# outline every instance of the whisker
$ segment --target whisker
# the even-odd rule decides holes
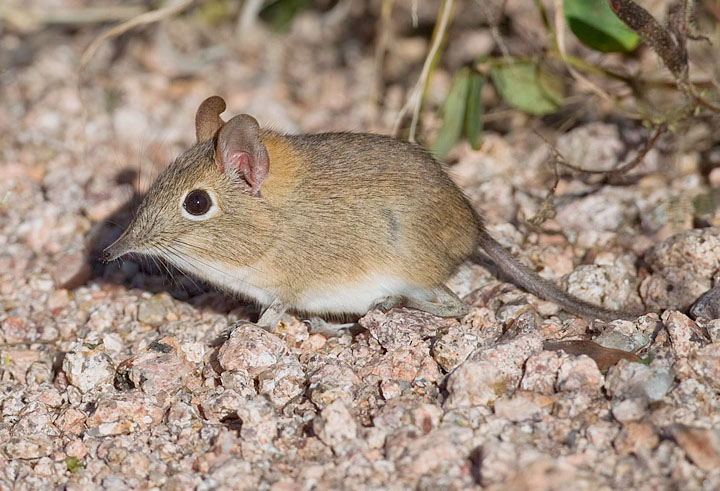
[[[199,288],[200,288],[192,278],[192,271],[199,269],[193,262],[182,255],[166,248],[162,251],[168,256],[168,258],[177,262],[179,267],[187,271],[187,277]],[[226,275],[235,282],[240,283],[246,283],[230,275]],[[228,292],[228,288],[221,285],[216,285],[215,287]],[[210,264],[203,266],[211,268]],[[193,261],[197,261],[195,258]],[[230,290],[233,294],[232,290]]]
[[[180,286],[185,293],[185,294],[189,296],[187,289],[183,283],[177,279],[175,275],[167,265],[161,258],[157,258],[156,256],[152,256],[154,261],[158,268],[165,271],[170,280],[171,284],[175,287]]]
[[[105,220],[104,218],[104,223],[112,225],[117,227],[121,227],[124,225],[122,225],[114,219],[106,218]]]
[[[198,258],[207,257],[214,257],[229,263],[240,263],[242,260],[242,255],[238,256],[230,255],[218,249],[209,249],[196,244],[191,244],[179,238],[175,238],[173,242],[182,245],[187,251],[192,252],[194,256]],[[335,255],[336,261],[330,261],[330,263],[337,264],[341,264],[346,261],[353,259],[339,255]],[[246,267],[258,273],[262,274],[263,272],[251,265],[247,265]],[[339,273],[339,271],[335,269],[329,269],[330,274]],[[235,281],[241,281],[240,279],[234,278]],[[277,285],[268,285],[271,287]],[[219,272],[224,273],[224,271]]]
[[[224,271],[197,257],[193,257],[191,260],[226,277],[234,282],[254,287],[271,297],[275,296],[273,293],[264,288],[259,287],[234,276],[226,271]],[[184,255],[178,250],[171,245],[166,245],[162,248],[167,252],[171,253],[169,255],[177,260],[181,261],[185,264],[189,266],[192,272],[193,267],[197,269],[197,265],[194,265],[188,257]]]
[[[232,256],[227,254],[222,251],[215,249],[212,250],[204,248],[195,244],[191,244],[180,239],[177,238],[173,241],[189,251],[194,252],[197,256],[209,257],[209,256],[223,259],[227,262],[238,263],[242,262],[242,256]],[[252,265],[243,265],[247,268],[261,274],[264,272],[262,271]]]
[[[178,249],[170,245],[163,246],[163,250],[171,252],[173,257],[183,259],[186,265],[194,266],[191,261],[197,262],[206,267],[216,272],[221,274],[234,281],[243,282],[243,280],[237,278],[231,274],[216,267],[211,264],[206,262],[201,259],[194,257],[190,260]]]
[[[191,274],[185,274],[184,272],[183,276],[189,280],[197,290],[204,290],[194,279]],[[168,273],[174,278],[174,276],[170,269],[165,263],[165,262],[161,257],[160,261],[163,266]],[[163,252],[163,253],[168,254],[168,252],[164,247],[159,244],[154,244],[152,245]],[[183,289],[189,297],[189,293],[183,284],[179,280],[177,282]]]

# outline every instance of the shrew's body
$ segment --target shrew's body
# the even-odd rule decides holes
[[[521,264],[488,235],[479,217],[437,160],[417,145],[386,136],[345,133],[306,135],[284,135],[261,129],[252,117],[240,114],[226,123],[218,116],[226,107],[221,98],[211,97],[201,105],[196,116],[197,144],[177,159],[153,184],[128,230],[104,254],[109,260],[130,252],[157,255],[221,288],[249,297],[277,314],[287,308],[309,313],[362,314],[374,307],[388,308],[399,303],[443,316],[462,316],[468,309],[444,284],[453,271],[480,246],[504,271],[529,291],[582,315],[606,318],[626,317],[623,313],[609,311],[572,297]]]

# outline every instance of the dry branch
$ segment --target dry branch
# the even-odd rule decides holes
[[[431,46],[425,61],[419,78],[405,104],[400,111],[397,117],[393,131],[393,135],[397,135],[401,122],[407,114],[411,108],[413,113],[408,140],[414,143],[416,130],[423,98],[430,75],[433,63],[444,38],[453,8],[454,4],[454,0],[444,0],[433,37]]]
[[[108,39],[121,35],[129,30],[141,25],[145,25],[157,22],[167,17],[180,13],[192,4],[194,0],[174,0],[161,8],[141,14],[125,22],[119,24],[105,31],[92,42],[85,51],[81,59],[81,66],[84,67],[92,58],[101,45]]]
[[[138,5],[123,5],[96,7],[74,8],[64,8],[37,10],[20,9],[9,5],[0,5],[0,18],[22,32],[34,31],[50,25],[73,25],[123,21],[144,13],[145,9]]]

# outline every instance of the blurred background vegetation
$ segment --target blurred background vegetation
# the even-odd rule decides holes
[[[231,56],[212,52],[213,44],[245,44],[259,28],[271,31],[280,39],[300,16],[310,13],[336,25],[345,34],[329,41],[342,61],[351,61],[350,51],[373,51],[375,86],[371,88],[362,126],[378,128],[378,107],[386,103],[389,88],[403,86],[402,106],[395,110],[394,133],[426,144],[439,158],[445,158],[459,141],[466,138],[475,150],[480,147],[486,128],[502,132],[514,125],[525,125],[532,120],[564,131],[583,120],[615,117],[635,121],[649,128],[680,131],[689,118],[713,118],[720,110],[717,90],[720,71],[720,1],[550,0],[180,0],[109,3],[80,0],[54,3],[3,3],[0,7],[1,29],[25,38],[45,29],[91,32],[95,39],[87,44],[82,60],[83,67],[91,66],[98,50],[109,44],[113,46],[112,60],[121,57],[130,37],[149,36],[156,25],[180,17],[196,29],[178,42],[188,60],[188,72],[180,76],[191,76],[194,57]]]

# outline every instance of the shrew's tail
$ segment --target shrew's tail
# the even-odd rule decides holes
[[[479,232],[478,245],[493,261],[500,269],[519,285],[531,293],[545,300],[553,302],[561,306],[570,312],[588,318],[596,318],[604,320],[612,320],[621,319],[634,320],[639,314],[634,314],[627,312],[607,309],[584,301],[564,291],[557,285],[545,279],[541,278],[538,274],[522,264],[515,258],[502,246],[481,226]]]

